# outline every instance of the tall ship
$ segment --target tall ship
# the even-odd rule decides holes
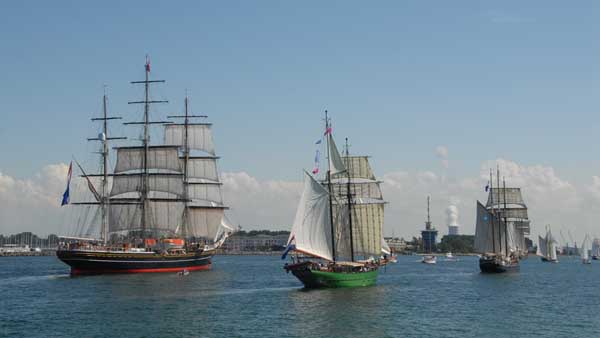
[[[489,193],[486,207],[477,200],[477,219],[475,239],[475,250],[481,254],[479,262],[481,271],[485,273],[491,273],[514,272],[519,270],[519,260],[526,256],[527,250],[524,237],[529,234],[530,226],[527,209],[522,197],[520,188],[507,188],[503,179],[503,187],[500,187],[500,177],[499,170],[497,170],[496,187],[492,187],[493,183],[492,173],[490,171],[490,180],[486,189]]]
[[[184,272],[210,269],[212,256],[234,230],[225,216],[226,207],[223,201],[212,134],[212,124],[204,121],[206,116],[189,114],[188,109],[189,102],[186,94],[184,114],[168,116],[169,120],[152,120],[149,106],[168,102],[151,99],[150,86],[165,80],[150,80],[150,64],[147,58],[145,66],[145,80],[130,82],[144,87],[143,100],[128,103],[143,106],[143,117],[141,121],[127,122],[123,124],[141,127],[141,138],[133,144],[111,148],[111,141],[126,139],[109,135],[109,123],[122,117],[108,116],[106,93],[103,98],[103,115],[91,120],[102,123],[102,131],[98,137],[87,140],[100,142],[101,170],[100,174],[87,174],[80,164],[76,163],[86,184],[86,195],[91,199],[69,203],[69,186],[65,194],[62,204],[70,204],[81,212],[75,214],[77,221],[72,225],[81,230],[75,237],[64,237],[56,256],[71,267],[71,274],[165,272]],[[116,160],[112,173],[108,164],[112,152]],[[151,142],[151,135],[163,134],[161,142]],[[155,134],[154,126],[163,128]],[[69,179],[72,172],[71,164]]]
[[[541,257],[542,262],[547,262],[558,263],[557,252],[557,247],[558,243],[554,238],[551,231],[550,227],[546,225],[546,233],[545,237],[538,236],[538,245],[536,254]]]
[[[339,153],[333,138],[331,125],[326,111],[324,136],[326,140],[328,169],[323,178],[319,179],[313,176],[318,173],[318,168],[311,174],[305,171],[304,176],[304,186],[284,257],[291,251],[291,263],[285,264],[284,269],[299,279],[306,288],[327,288],[368,286],[376,284],[380,266],[386,263],[387,259],[380,259],[380,255],[390,251],[383,244],[384,199],[381,192],[380,185],[371,168],[368,156],[351,156],[346,139],[346,150],[343,156]]]

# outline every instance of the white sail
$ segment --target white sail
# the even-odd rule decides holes
[[[381,239],[381,245],[382,249],[381,250],[383,254],[389,255],[391,254],[391,250],[389,246],[383,237]]]
[[[354,251],[356,255],[361,255],[367,258],[371,256],[378,257],[381,253],[381,241],[383,228],[384,214],[384,206],[383,202],[378,204],[354,204],[352,207],[352,223],[353,235]]]
[[[180,202],[170,201],[146,201],[146,221],[145,228],[149,230],[155,230],[168,233],[174,233],[181,223],[184,208],[184,204]],[[113,232],[131,230],[139,230],[143,228],[141,221],[141,204],[110,204],[109,221],[109,231]]]
[[[482,254],[487,253],[495,253],[494,240],[498,240],[494,237],[493,231],[497,230],[497,223],[495,227],[492,225],[494,224],[493,220],[494,216],[477,200],[477,217],[476,224],[475,239],[474,243],[475,251]]]
[[[148,159],[147,168],[150,169],[163,169],[181,173],[182,171],[178,158],[178,152],[177,147],[169,146],[150,146],[148,149],[147,161]],[[119,147],[117,150],[117,159],[114,173],[120,173],[133,170],[140,170],[144,169],[144,147]]]
[[[311,176],[305,172],[303,192],[298,207],[290,236],[289,243],[294,243],[297,250],[301,252],[328,260],[333,260],[331,237],[330,213],[329,208],[329,195],[326,189]]]
[[[211,124],[205,123],[192,123],[187,125],[188,127],[188,136],[187,134],[188,146],[190,149],[199,150],[215,156],[215,151],[212,136]],[[180,147],[184,147],[185,139],[185,124],[169,124],[165,126],[165,144],[171,145],[175,145]]]
[[[193,200],[193,202],[200,202],[204,201],[214,203],[209,205],[223,205],[223,200],[221,188],[221,185],[217,183],[213,184],[188,184],[188,198]],[[199,200],[195,201],[194,200]]]
[[[346,167],[345,167],[337,148],[332,136],[331,133],[328,133],[327,138],[328,136],[329,154],[330,175],[335,175],[346,171]]]
[[[589,238],[587,234],[582,243],[581,250],[581,256],[582,260],[587,260],[589,259],[589,255],[588,250],[590,249]]]
[[[148,191],[153,191],[164,192],[176,195],[180,198],[182,196],[184,187],[181,174],[174,175],[166,174],[150,174],[148,177]],[[117,175],[113,176],[113,183],[110,197],[132,192],[141,192],[142,188],[142,174],[129,174],[125,175]]]
[[[188,207],[188,215],[189,223],[186,231],[188,236],[201,237],[212,240],[216,237],[222,225],[224,214],[224,207]]]
[[[539,256],[543,257],[547,257],[548,255],[548,250],[546,242],[546,239],[540,236],[538,236],[538,245],[536,253]]]
[[[216,162],[216,158],[212,157],[190,157],[188,160],[187,171],[188,179],[193,179],[206,180],[215,182],[219,181],[219,179]],[[182,169],[184,166],[184,159],[181,159],[181,163]]]
[[[355,198],[373,199],[382,200],[383,198],[382,193],[380,187],[379,182],[352,182],[349,184],[351,195]],[[338,196],[346,196],[348,191],[348,183],[343,181],[342,179],[337,182],[332,184],[332,191]]]
[[[367,156],[344,156],[342,159],[345,166],[348,170],[351,178],[358,179],[375,180],[376,178],[372,170]]]

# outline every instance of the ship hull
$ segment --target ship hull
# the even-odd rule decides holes
[[[290,272],[303,283],[304,287],[308,289],[321,288],[341,288],[362,287],[375,285],[377,283],[378,271],[377,269],[368,271],[354,272],[343,272],[323,271],[306,264],[296,264],[287,266],[284,268],[289,272]]]
[[[545,257],[541,257],[541,261],[544,262],[554,263],[558,263],[558,260],[556,259],[552,259]]]
[[[482,257],[479,262],[480,269],[482,273],[502,273],[519,272],[519,263],[506,264],[502,264],[495,259],[490,259]]]
[[[180,272],[185,270],[189,271],[206,270],[211,269],[211,264],[212,254],[202,253],[198,253],[175,255],[163,255],[155,253],[102,252],[71,250],[61,250],[57,252],[57,256],[61,261],[70,266],[72,275],[103,274],[130,273]]]

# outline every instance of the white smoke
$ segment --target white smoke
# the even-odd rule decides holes
[[[458,220],[459,212],[457,206],[453,205],[449,205],[446,209],[446,224],[449,226],[458,226]]]

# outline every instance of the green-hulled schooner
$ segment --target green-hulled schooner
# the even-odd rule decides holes
[[[340,155],[333,138],[330,122],[326,112],[325,134],[328,162],[328,169],[324,178],[320,182],[306,171],[304,177],[304,187],[288,243],[288,251],[294,251],[291,263],[285,264],[285,270],[298,278],[306,288],[327,288],[369,286],[376,284],[379,268],[384,261],[379,258],[386,250],[383,239],[384,200],[380,188],[380,183],[373,174],[367,156],[350,156],[347,143],[344,156]]]

